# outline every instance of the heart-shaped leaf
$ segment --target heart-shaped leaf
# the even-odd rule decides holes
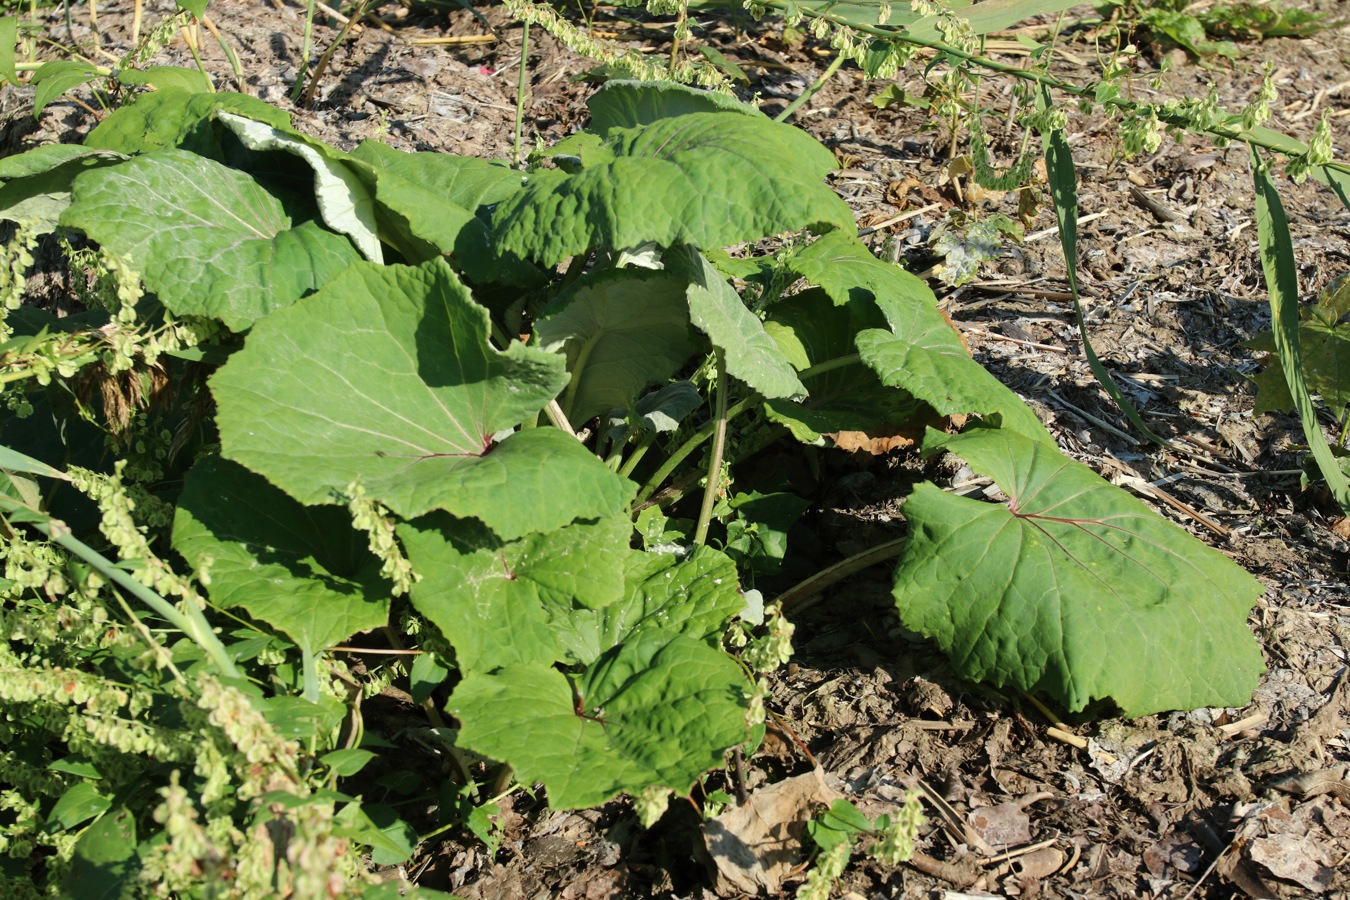
[[[666,248],[682,243],[701,248],[716,248],[808,227],[854,227],[851,209],[822,181],[824,174],[838,167],[831,153],[803,131],[760,117],[724,112],[702,112],[659,120],[641,127],[610,129],[604,144],[615,156],[571,174],[550,169],[532,174],[524,190],[502,203],[493,216],[494,228],[503,247],[549,266],[595,247],[630,249],[650,242]],[[775,165],[771,160],[790,160],[791,164]]]
[[[450,712],[461,721],[460,743],[473,751],[510,763],[521,782],[543,781],[553,808],[577,808],[599,804],[621,792],[637,793],[649,787],[664,786],[684,794],[703,773],[721,763],[723,751],[747,739],[745,680],[736,662],[724,652],[692,638],[655,632],[621,645],[599,659],[573,682],[556,669],[539,663],[513,665],[492,674],[470,674],[458,685],[449,703]]]
[[[493,436],[535,415],[566,383],[563,358],[515,343],[500,353],[487,341],[488,319],[443,259],[416,267],[355,264],[319,293],[258,323],[245,344],[212,379],[224,454],[260,473],[305,504],[338,503],[351,483],[361,480],[367,494],[406,519],[440,508],[462,517],[477,517],[505,539],[560,527],[577,518],[597,518],[615,513],[630,501],[634,486],[611,472],[571,436],[552,428],[529,429],[494,444]]]
[[[240,465],[214,456],[198,462],[187,475],[174,520],[173,545],[194,567],[210,570],[210,599],[221,608],[242,607],[252,616],[273,626],[313,654],[356,634],[388,623],[390,585],[379,576],[380,562],[368,551],[366,537],[354,529],[346,509],[332,507],[306,507]]]
[[[167,309],[177,314],[215,317],[235,332],[244,330],[270,311],[288,305],[325,283],[359,256],[349,240],[310,221],[294,227],[280,204],[248,175],[192,153],[164,149],[115,166],[82,173],[73,183],[73,202],[60,219],[63,225],[80,229],[137,270]]]
[[[685,299],[686,283],[665,273],[636,269],[621,269],[587,280],[551,304],[534,326],[541,349],[565,353],[572,376],[562,405],[575,425],[612,409],[631,409],[643,389],[672,377],[696,350]]]
[[[456,520],[438,513],[400,527],[399,536],[420,579],[412,588],[411,599],[419,612],[440,629],[453,645],[459,667],[466,672],[486,672],[517,663],[536,662],[551,664],[564,656],[556,635],[549,625],[552,617],[566,618],[574,608],[602,608],[624,597],[624,569],[632,527],[626,517],[614,517],[594,523],[575,523],[556,530],[506,542],[471,520]]]
[[[1244,622],[1263,587],[1229,559],[1157,516],[1138,501],[1044,443],[1002,429],[980,428],[952,438],[932,433],[931,449],[942,447],[963,457],[975,471],[990,475],[1009,497],[1007,504],[984,503],[946,493],[931,484],[920,484],[903,508],[912,534],[897,568],[894,589],[904,625],[935,640],[964,677],[1052,695],[1074,712],[1096,699],[1111,699],[1130,717],[1168,709],[1246,705],[1263,666],[1259,649]]]

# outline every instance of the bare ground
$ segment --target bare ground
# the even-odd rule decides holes
[[[864,573],[797,609],[797,658],[775,678],[770,735],[744,776],[751,795],[819,766],[825,782],[872,815],[892,810],[911,787],[924,790],[928,819],[919,864],[890,869],[856,856],[836,895],[852,898],[934,897],[984,891],[1006,897],[1250,897],[1350,896],[1350,681],[1350,591],[1345,523],[1318,489],[1300,487],[1299,425],[1291,417],[1253,415],[1255,354],[1241,344],[1270,323],[1258,259],[1246,149],[1169,141],[1156,154],[1125,161],[1112,122],[1075,115],[1070,137],[1080,175],[1080,272],[1093,344],[1172,451],[1141,442],[1096,383],[1082,354],[1058,244],[1045,192],[1027,235],[961,289],[933,284],[976,356],[1033,405],[1065,450],[1253,572],[1268,589],[1250,618],[1269,667],[1250,706],[1143,718],[1059,722],[1028,700],[961,682],[929,648],[899,627],[884,568]],[[238,84],[218,44],[204,33],[200,53],[220,88],[242,90],[292,111],[300,128],[345,148],[375,136],[399,148],[510,158],[521,31],[496,8],[378,6],[384,28],[367,21],[335,52],[312,109],[288,101],[299,58],[304,7],[274,0],[270,3],[215,2],[209,15],[242,62]],[[493,855],[467,835],[443,834],[394,876],[474,898],[738,896],[703,848],[695,804],[680,804],[646,832],[623,800],[589,811],[557,812],[520,792],[503,802],[501,848]],[[880,253],[926,269],[928,237],[952,209],[1016,214],[1017,196],[978,195],[948,176],[949,134],[912,108],[878,109],[871,100],[884,86],[845,67],[795,119],[835,151],[844,168],[833,177]],[[1277,39],[1243,45],[1239,61],[1195,64],[1174,52],[1166,89],[1187,97],[1216,86],[1224,107],[1238,110],[1253,96],[1266,61],[1275,65],[1277,124],[1302,137],[1330,109],[1337,142],[1350,147],[1350,31],[1342,27],[1305,40]],[[824,454],[818,484],[828,510],[794,535],[794,552],[824,564],[904,533],[898,503],[911,482],[912,460]],[[742,22],[699,33],[752,74],[744,95],[758,94],[771,113],[817,77],[830,55],[811,45],[788,47],[775,24]],[[591,66],[535,29],[528,59],[527,142],[550,143],[584,123],[586,85],[573,80]],[[1350,215],[1326,190],[1281,179],[1306,297],[1347,269]],[[45,140],[77,140],[97,115],[75,99],[53,103],[35,123],[30,92],[6,87],[0,145],[15,151]],[[84,16],[48,15],[57,39],[120,54],[129,46],[129,12],[100,8],[98,36]],[[1057,69],[1068,78],[1093,81],[1099,73],[1090,33],[1068,30]],[[663,51],[667,31],[634,29],[599,10],[597,22]],[[321,50],[337,36],[337,20],[319,14],[314,41]],[[924,94],[921,66],[913,65],[896,80],[911,96]],[[154,61],[192,65],[181,37]],[[793,869],[768,895],[790,896],[802,877]],[[1004,84],[987,78],[982,102],[995,106]],[[1145,72],[1169,54],[1163,47],[1145,47]],[[173,11],[160,0],[145,7],[147,24]],[[1342,4],[1320,0],[1296,4],[1337,14]],[[713,775],[707,788],[730,788],[729,777]],[[970,472],[944,476],[963,487]]]

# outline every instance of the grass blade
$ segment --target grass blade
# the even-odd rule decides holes
[[[1262,268],[1268,288],[1275,345],[1308,445],[1333,496],[1343,511],[1350,515],[1350,485],[1333,454],[1319,423],[1308,385],[1299,332],[1299,297],[1296,266],[1287,219],[1278,194],[1270,177],[1268,166],[1253,146],[1251,154],[1255,187],[1256,216]]]
[[[1070,149],[1061,130],[1056,129],[1044,135],[1044,154],[1073,303],[1084,352],[1094,376],[1131,422],[1149,440],[1166,448],[1168,442],[1149,429],[1137,411],[1120,390],[1097,356],[1088,336],[1080,301],[1076,270],[1077,216],[1076,175]]]

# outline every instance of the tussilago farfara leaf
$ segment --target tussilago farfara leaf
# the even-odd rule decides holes
[[[679,561],[671,554],[631,551],[620,565],[623,571],[624,589],[622,601],[573,611],[565,616],[554,612],[552,626],[568,653],[567,662],[589,665],[613,647],[652,631],[685,635],[715,647],[731,619],[745,606],[735,565],[724,553],[707,547],[699,547]]]
[[[689,637],[653,631],[611,649],[577,676],[567,676],[547,664],[514,664],[491,674],[469,674],[454,691],[447,708],[462,723],[458,742],[475,752],[510,763],[522,783],[544,782],[552,808],[578,808],[599,804],[622,792],[637,793],[649,787],[668,787],[683,795],[704,772],[721,764],[723,751],[747,740],[745,680],[738,664],[727,653]]]
[[[938,310],[935,295],[921,280],[897,266],[876,259],[868,248],[850,234],[836,232],[826,235],[792,257],[788,264],[792,271],[819,285],[838,306],[848,306],[864,322],[872,317],[871,307],[879,309],[890,329],[867,328],[856,333],[855,344],[864,361],[886,386],[899,388],[931,405],[941,415],[977,413],[983,415],[999,414],[1005,427],[1036,440],[1052,441],[1032,411],[1018,397],[973,360],[954,329]]]
[[[210,572],[209,596],[219,608],[243,607],[251,616],[279,629],[309,653],[319,652],[357,633],[388,624],[390,584],[379,575],[380,561],[367,549],[367,537],[352,527],[350,515],[341,507],[306,507],[242,466],[215,456],[199,461],[187,475],[174,520],[173,546],[195,568],[205,566]]]
[[[26,223],[37,228],[40,233],[50,232],[57,227],[61,215],[70,204],[72,182],[77,176],[91,168],[113,165],[128,158],[120,153],[95,150],[72,144],[44,145],[0,161],[0,214],[0,219]]]
[[[763,406],[769,418],[787,426],[796,439],[812,444],[824,435],[842,432],[890,433],[922,413],[926,407],[905,391],[883,384],[873,370],[855,358],[853,363],[805,379],[810,395],[802,400],[768,399]],[[855,355],[854,335],[863,328],[885,324],[875,304],[851,304],[846,308],[837,307],[823,290],[809,289],[779,301],[770,308],[765,328],[779,348],[797,371]]]
[[[632,526],[626,515],[571,525],[505,542],[479,523],[437,513],[400,526],[398,533],[414,568],[422,577],[411,590],[412,604],[451,641],[459,667],[466,672],[488,672],[514,663],[551,663],[563,659],[563,650],[550,620],[567,618],[574,609],[602,608],[624,598],[624,572]]]
[[[1048,445],[1002,429],[980,428],[959,436],[931,435],[925,449],[945,448],[965,459],[975,471],[992,477],[1009,498],[1006,504],[981,502],[949,494],[929,483],[919,485],[904,507],[911,535],[896,571],[894,591],[904,625],[935,640],[963,677],[1032,692],[1045,691],[1073,712],[1096,700],[1112,700],[1131,717],[1168,709],[1246,705],[1263,668],[1260,651],[1245,621],[1262,588],[1258,582],[1227,558],[1154,514],[1138,501]]]
[[[290,116],[278,108],[250,96],[231,92],[189,93],[178,90],[160,90],[142,94],[132,102],[115,110],[90,132],[84,143],[87,148],[133,154],[162,149],[179,148],[218,160],[223,156],[220,140],[222,127],[215,122],[216,112],[227,111],[279,128],[289,128]]]
[[[616,79],[607,82],[587,99],[592,118],[587,130],[603,135],[612,129],[646,125],[658,120],[691,113],[729,111],[759,117],[765,116],[757,107],[743,103],[728,95],[671,82],[646,82]]]
[[[612,409],[631,409],[644,389],[674,376],[697,349],[685,297],[687,284],[681,279],[649,269],[609,270],[578,282],[573,289],[555,299],[535,323],[535,332],[540,349],[565,354],[571,376],[562,404],[574,426]]]
[[[807,393],[792,366],[766,331],[763,322],[747,308],[737,292],[696,248],[685,246],[674,250],[665,258],[669,270],[687,281],[687,299],[692,322],[708,336],[714,346],[723,353],[728,373],[744,382],[765,398],[801,398]]]
[[[310,221],[294,226],[279,201],[247,175],[206,158],[179,150],[160,150],[115,166],[84,172],[73,183],[72,202],[61,217],[62,225],[78,229],[127,262],[172,313],[219,318],[229,329],[241,332],[272,310],[287,306],[325,283],[360,256],[347,238]]]
[[[549,266],[598,246],[622,251],[651,242],[665,248],[684,243],[699,248],[717,248],[803,228],[854,227],[851,210],[821,179],[837,166],[832,154],[806,133],[768,119],[726,112],[700,112],[662,120],[640,127],[611,129],[603,144],[616,157],[569,174],[555,169],[533,173],[522,191],[503,202],[493,214],[493,227],[503,248]]]
[[[452,254],[454,263],[472,281],[529,286],[543,282],[542,272],[511,254],[504,253],[492,243],[486,218],[478,211],[496,204],[520,190],[525,176],[500,162],[429,152],[407,153],[373,141],[363,142],[346,158],[375,194],[382,237],[399,248],[409,262],[421,262],[441,254]]]
[[[442,259],[414,267],[356,263],[319,293],[258,323],[245,344],[212,379],[224,454],[260,473],[305,504],[339,503],[348,485],[361,480],[367,494],[407,519],[439,508],[461,517],[477,517],[505,539],[556,528],[575,520],[614,514],[632,498],[633,485],[610,471],[571,436],[553,428],[528,429],[494,443],[493,436],[537,414],[566,384],[564,358],[516,343],[499,352],[488,341],[488,317]]]
[[[373,262],[383,262],[383,253],[377,233],[373,200],[366,186],[350,166],[343,161],[342,154],[320,141],[300,134],[289,128],[280,128],[220,110],[216,117],[237,136],[250,151],[273,151],[289,153],[303,160],[314,172],[313,193],[324,222],[330,229],[347,235],[367,259]]]

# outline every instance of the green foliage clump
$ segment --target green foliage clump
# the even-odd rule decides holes
[[[0,358],[10,413],[0,417],[0,511],[7,536],[1,612],[12,638],[0,657],[0,715],[14,746],[0,761],[0,800],[11,824],[6,872],[35,885],[77,887],[97,871],[162,895],[256,896],[264,878],[304,896],[366,889],[359,847],[381,866],[406,860],[422,833],[458,826],[491,840],[489,785],[541,784],[556,807],[589,806],[628,792],[651,814],[762,733],[764,686],[756,679],[790,654],[791,625],[748,588],[790,553],[789,523],[811,503],[754,471],[754,456],[770,444],[826,446],[834,436],[974,416],[967,435],[926,430],[923,451],[958,453],[1004,488],[1008,504],[987,504],[921,485],[906,507],[910,538],[894,579],[900,620],[934,639],[966,676],[1053,696],[1072,709],[1113,701],[1128,713],[1247,701],[1261,663],[1244,619],[1261,588],[1231,563],[1060,453],[1030,408],[971,359],[922,280],[877,259],[854,235],[851,211],[821,180],[835,160],[805,134],[740,105],[686,88],[618,82],[591,98],[592,126],[525,173],[478,160],[365,145],[347,154],[301,134],[275,109],[237,95],[161,90],[112,113],[73,156],[38,150],[7,167],[0,211],[40,233],[97,241],[107,299],[63,321],[26,306],[9,313]],[[404,677],[443,765],[440,821],[406,820],[371,793],[426,790],[415,773],[393,771],[382,755],[400,736],[366,729],[360,700]],[[358,674],[337,647],[382,641],[417,655],[413,665]],[[912,816],[900,830],[869,822],[887,859],[912,846]],[[786,234],[792,239],[773,254],[745,249]]]

